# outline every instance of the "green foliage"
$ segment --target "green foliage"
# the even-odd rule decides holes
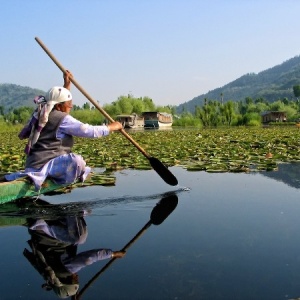
[[[135,113],[139,115],[143,112],[148,111],[159,111],[164,112],[171,113],[173,107],[169,106],[162,106],[156,107],[152,99],[148,97],[139,98],[135,98],[131,95],[127,95],[129,96],[120,96],[116,101],[111,104],[109,104],[104,106],[104,110],[111,116],[115,119],[117,115],[124,114],[130,114]]]
[[[233,122],[236,117],[236,110],[237,104],[232,101],[228,101],[228,102],[224,104],[220,103],[217,101],[208,101],[202,108],[196,107],[195,116],[200,119],[204,127],[209,127],[213,126],[215,127],[220,125],[224,125],[228,126],[232,125]]]
[[[151,98],[147,97],[144,97],[143,99],[144,107],[144,111],[155,111],[156,107]]]
[[[217,126],[220,114],[219,106],[217,102],[215,101],[209,101],[201,108],[197,107],[196,110],[196,117],[199,117],[204,127],[206,127]]]
[[[83,109],[86,110],[90,110],[91,108],[90,104],[91,103],[87,102],[83,104]]]
[[[227,101],[222,108],[221,113],[224,118],[225,124],[226,125],[230,126],[232,123],[235,117],[235,103],[232,101]]]
[[[17,133],[16,134],[20,131],[21,127],[19,124],[15,125],[12,123],[4,120],[3,116],[0,116],[0,133],[13,132]]]
[[[297,110],[296,108],[292,106],[287,105],[284,107],[284,111],[285,111],[287,116],[287,120],[295,120],[295,119],[297,116]]]
[[[247,124],[245,125],[250,126],[260,126],[261,124],[261,122],[259,120],[251,119],[247,122]]]
[[[260,126],[261,124],[261,118],[260,114],[253,112],[249,112],[244,115],[242,121],[243,122],[242,125],[253,126]]]
[[[87,123],[93,125],[102,125],[104,122],[104,118],[101,113],[97,110],[89,110],[85,109],[85,110],[82,109],[80,110],[71,111],[71,115],[75,118],[79,120],[84,123]]]
[[[284,111],[285,105],[282,101],[278,100],[270,104],[270,110],[273,111]]]
[[[156,111],[170,113],[168,114],[172,114],[173,110],[172,111],[172,107],[168,106],[157,106],[156,109]]]
[[[267,103],[261,102],[257,102],[255,107],[257,108],[254,111],[254,112],[261,113],[268,110],[269,108],[269,104]]]
[[[202,127],[201,123],[199,118],[195,118],[191,113],[184,113],[186,114],[182,114],[179,118],[175,118],[173,122],[173,126],[190,127]]]
[[[300,85],[297,85],[293,86],[293,92],[295,97],[300,97]]]
[[[15,108],[12,112],[12,114],[15,116],[13,117],[17,122],[21,123],[24,123],[29,119],[32,114],[34,110],[34,108],[32,107],[18,107],[20,108]]]
[[[118,106],[120,111],[124,114],[131,114],[133,111],[133,107],[131,98],[126,97],[122,96],[121,96],[116,103],[117,107]]]

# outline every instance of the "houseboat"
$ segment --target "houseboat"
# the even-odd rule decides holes
[[[144,118],[134,113],[133,114],[127,115],[118,115],[115,119],[123,125],[123,128],[143,128],[144,126]]]
[[[156,112],[143,112],[142,115],[144,119],[144,127],[147,128],[156,128],[171,127],[173,122],[173,118],[172,115],[164,112],[158,112],[154,111]]]
[[[261,114],[262,119],[262,123],[266,124],[272,122],[286,122],[287,118],[287,116],[286,112],[280,111],[266,111]]]

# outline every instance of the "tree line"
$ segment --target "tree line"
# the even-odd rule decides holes
[[[180,115],[176,115],[176,106],[157,106],[150,97],[145,97],[135,98],[133,95],[121,96],[115,101],[110,104],[103,105],[103,108],[111,117],[115,119],[117,115],[135,113],[139,115],[143,112],[148,111],[158,111],[172,114],[174,118],[173,126],[188,126],[207,127],[230,126],[238,126],[242,125],[253,126],[257,126],[261,125],[261,114],[265,111],[281,111],[286,113],[287,117],[287,122],[296,122],[300,117],[300,100],[297,98],[300,97],[300,84],[293,87],[295,99],[283,98],[271,103],[262,98],[253,99],[248,97],[240,101],[235,101],[229,100],[223,104],[223,94],[220,95],[221,100],[215,100],[205,99],[203,106],[196,106],[194,113],[189,112],[184,110]],[[3,106],[0,106],[0,122],[1,128],[18,124],[25,124],[33,113],[34,108],[25,106],[12,109],[6,113]],[[106,123],[107,120],[101,115],[95,107],[86,102],[82,106],[74,105],[71,115],[83,122],[95,125]]]
[[[130,95],[125,96],[121,96],[115,101],[110,104],[103,105],[103,108],[111,117],[115,119],[117,115],[124,114],[130,114],[135,113],[139,115],[145,111],[157,111],[166,112],[171,114],[175,114],[175,107],[169,106],[159,106],[155,105],[152,99],[148,97],[144,97],[136,98],[129,94]],[[30,118],[35,109],[34,107],[24,106],[10,109],[6,113],[4,107],[0,105],[0,125],[4,124],[7,126],[22,124],[25,124]],[[77,105],[73,105],[73,108],[71,112],[72,116],[85,123],[96,125],[102,124],[107,122],[98,110],[88,102],[85,102],[81,107]]]

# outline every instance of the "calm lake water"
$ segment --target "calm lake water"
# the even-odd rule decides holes
[[[66,220],[76,217],[86,222],[88,234],[85,241],[76,248],[69,247],[70,256],[75,257],[89,250],[105,248],[120,250],[132,240],[124,257],[115,260],[103,270],[109,259],[94,262],[78,271],[79,290],[77,299],[252,299],[292,299],[300,297],[300,186],[299,179],[300,164],[280,165],[278,172],[246,174],[192,172],[176,167],[170,169],[178,179],[179,185],[175,187],[168,186],[154,171],[142,171],[126,170],[116,173],[117,181],[114,187],[90,187],[73,190],[70,194],[42,197],[53,206],[39,203],[22,207],[14,205],[0,206],[0,223],[7,226],[1,226],[0,299],[59,299],[58,295],[52,290],[46,291],[41,287],[46,281],[23,254],[25,247],[31,252],[30,245],[26,242],[35,240],[26,227],[21,225],[27,220],[32,223],[39,219],[55,225],[54,217],[60,217],[59,224],[66,224]],[[48,248],[58,247],[63,253],[61,244],[57,243]],[[84,210],[88,212],[83,218],[80,212]],[[134,238],[142,230],[143,235]],[[65,258],[63,254],[56,259]]]

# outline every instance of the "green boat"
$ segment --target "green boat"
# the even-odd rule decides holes
[[[40,191],[36,191],[34,186],[31,181],[27,177],[20,179],[8,182],[0,182],[0,204],[6,203],[12,201],[22,198],[31,197],[36,197],[41,195],[45,195],[53,193],[65,193],[76,187],[80,187],[96,185],[109,186],[115,185],[115,177],[110,175],[104,174],[92,174],[92,176],[83,183],[81,182],[76,182],[72,184],[68,184],[62,185],[56,183],[50,179],[48,179],[44,182]]]

